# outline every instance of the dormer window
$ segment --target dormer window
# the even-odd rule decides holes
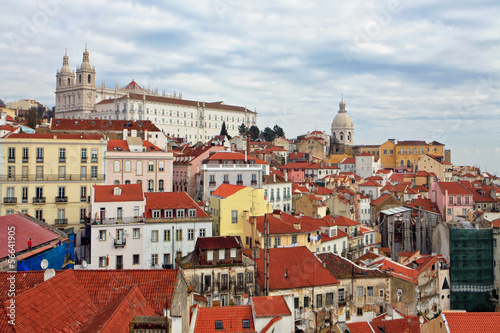
[[[236,258],[237,253],[237,249],[235,248],[231,248],[230,251],[230,257],[234,259],[235,258]]]
[[[178,209],[177,208],[176,213],[177,218],[184,218],[184,209]]]
[[[207,250],[206,252],[207,256],[205,257],[207,257],[207,261],[213,261],[213,250]]]
[[[188,211],[189,217],[196,217],[196,209],[189,209]]]
[[[172,218],[173,216],[173,210],[169,209],[168,209],[164,211],[165,218]]]
[[[225,249],[220,249],[219,252],[219,259],[220,261],[225,260]]]
[[[160,218],[161,214],[161,210],[152,210],[152,217],[155,218]]]
[[[120,196],[122,192],[122,189],[119,187],[115,187],[114,190],[114,196]]]

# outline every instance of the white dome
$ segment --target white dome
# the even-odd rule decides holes
[[[335,117],[332,123],[332,130],[353,130],[354,128],[352,120],[348,114],[344,112],[340,113],[338,113]]]

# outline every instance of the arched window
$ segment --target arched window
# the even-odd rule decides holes
[[[131,183],[130,180],[125,180],[125,184],[130,184]]]
[[[159,172],[163,172],[164,170],[164,165],[165,165],[164,161],[160,161],[158,166],[158,170]]]
[[[69,87],[70,83],[70,78],[68,78],[67,80],[67,84]]]
[[[401,160],[400,162],[400,166],[404,166],[404,160]]]
[[[127,172],[131,172],[131,162],[129,161],[125,161],[124,169],[126,169],[123,171]]]
[[[163,192],[164,190],[164,180],[162,179],[160,179],[158,183],[158,191]]]
[[[154,181],[152,180],[148,180],[148,191],[150,192],[154,191]]]
[[[82,83],[82,77],[80,73],[79,76],[79,83]]]
[[[143,162],[141,161],[137,161],[136,166],[136,174],[138,175],[142,175],[143,173]]]
[[[153,161],[149,161],[148,164],[148,171],[150,172],[154,171],[154,163]]]
[[[120,166],[120,161],[114,161],[114,172],[120,172],[121,164]]]
[[[333,132],[332,135],[335,140],[336,137],[335,132]]]
[[[59,78],[58,81],[58,86],[61,86],[61,78]]]
[[[340,132],[340,141],[343,141],[344,140],[344,136],[343,132]]]
[[[91,76],[89,73],[88,78],[88,82],[90,85],[91,81]]]
[[[114,180],[114,185],[119,185],[120,183],[120,181],[118,180]]]
[[[411,167],[411,163],[410,160],[407,160],[407,167],[410,168]]]
[[[347,140],[350,141],[351,141],[351,134],[349,131],[348,134]]]

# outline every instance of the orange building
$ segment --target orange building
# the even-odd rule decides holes
[[[381,161],[382,168],[389,168],[396,169],[394,168],[404,167],[409,170],[413,171],[420,157],[426,154],[431,154],[435,156],[442,157],[444,156],[444,149],[445,145],[435,141],[428,143],[424,141],[413,140],[407,141],[398,141],[396,144],[395,139],[390,139],[380,146]]]

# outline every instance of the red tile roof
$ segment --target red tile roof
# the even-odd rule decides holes
[[[185,192],[149,192],[144,194],[146,198],[145,217],[149,219],[152,218],[152,210],[179,209],[196,209],[196,218],[205,217],[210,217],[207,213],[201,209],[199,205]],[[187,214],[185,214],[185,218],[189,218]]]
[[[360,225],[360,223],[351,219],[347,218],[343,216],[333,217],[332,215],[329,215],[324,217],[334,221],[334,225],[335,224],[339,226],[353,226]]]
[[[355,158],[353,157],[349,157],[351,158],[345,158],[342,162],[341,160],[340,164],[355,164]]]
[[[288,307],[283,296],[261,296],[259,297],[253,297],[252,300],[254,311],[256,317],[281,316],[287,316],[291,315],[290,309]]]
[[[120,185],[93,185],[94,191],[94,202],[122,202],[139,201],[143,201],[144,197],[142,189],[142,184],[124,184]],[[114,195],[115,189],[117,187],[121,189],[121,195]]]
[[[371,180],[366,181],[363,183],[358,186],[370,186],[381,187],[383,186],[373,180],[369,179]]]
[[[330,273],[338,279],[355,276],[356,275],[366,277],[387,277],[388,274],[377,269],[368,269],[360,267],[347,259],[339,256],[332,253],[320,253],[316,256],[324,263],[326,268],[330,271]]]
[[[420,326],[419,317],[415,316],[410,316],[412,317],[407,318],[388,320],[375,320],[369,323],[373,329],[375,333],[405,333],[409,332],[414,333],[420,333]],[[409,329],[409,331],[406,330]]]
[[[279,290],[337,284],[340,282],[331,275],[327,269],[322,267],[320,260],[306,247],[276,248],[269,249],[269,290]],[[260,258],[256,259],[258,272],[257,279],[260,286],[264,287],[264,250],[261,249]],[[250,255],[250,251],[246,250],[247,255]]]
[[[409,203],[405,205],[408,206],[416,208],[421,208],[421,209],[435,213],[439,213],[439,208],[438,210],[437,204],[432,202],[431,199],[425,198],[417,198],[419,199],[414,199]]]
[[[441,314],[445,319],[448,325],[450,333],[475,332],[498,332],[500,327],[500,312],[448,312],[446,311]]]
[[[150,120],[140,120],[136,121],[130,120],[115,120],[93,119],[74,119],[52,118],[50,129],[53,130],[82,132],[89,131],[103,132],[110,131],[122,131],[122,129],[143,131],[146,130],[152,132],[161,132]]]
[[[56,276],[46,281],[38,286],[15,297],[16,325],[16,331],[31,332],[75,332],[81,324],[86,322],[97,314],[98,308],[82,287],[77,279],[71,270],[56,274]],[[5,301],[4,306],[5,308],[9,301]]]
[[[449,195],[470,195],[471,193],[470,191],[466,189],[463,185],[458,182],[439,182],[437,183],[441,190],[443,194],[444,194],[447,190]]]
[[[255,330],[252,313],[252,309],[251,305],[243,305],[239,306],[204,307],[198,307],[198,312],[194,329],[194,333],[229,332],[255,332]],[[215,321],[222,321],[223,329],[215,329]],[[249,320],[250,328],[248,329],[244,329],[242,323],[243,320]]]
[[[242,248],[242,244],[240,236],[219,236],[217,237],[210,237],[198,238],[197,241],[196,247],[202,250],[227,249],[236,248]]]
[[[246,155],[238,152],[225,151],[223,152],[217,152],[211,156],[206,159],[205,161],[243,161],[245,160],[254,162],[254,164],[265,164],[267,165],[271,163],[269,163],[249,155],[245,156]]]
[[[418,145],[427,145],[425,141],[414,140],[411,140],[407,141],[397,141],[399,142],[395,145],[397,146],[401,146]]]
[[[383,195],[376,199],[371,202],[371,205],[376,206],[383,202],[386,199],[391,195],[387,193]]]
[[[300,219],[287,213],[281,212],[281,218],[277,218],[272,214],[267,214],[267,218],[269,222],[269,233],[274,235],[279,234],[291,234],[316,232],[320,231],[319,225],[315,223],[310,223],[306,220]],[[257,216],[256,219],[257,226],[256,227],[259,232],[264,233],[265,225],[264,220],[264,216]],[[300,225],[300,229],[295,229],[293,225],[297,223],[301,224]]]
[[[55,240],[61,237],[59,234],[51,230],[53,228],[48,225],[43,224],[41,225],[32,221],[28,218],[19,214],[11,215],[0,216],[0,238],[5,246],[0,246],[0,258],[6,258],[9,254],[8,239],[9,235],[9,231],[15,231],[15,252],[18,253],[28,249],[28,242],[31,237],[33,248],[46,243],[50,241]],[[12,227],[16,228],[12,230]]]
[[[128,292],[129,288],[137,285],[152,308],[157,314],[162,315],[165,307],[170,308],[177,280],[179,270],[161,269],[156,270],[140,269],[133,269],[129,270],[75,270],[73,271],[79,282],[87,291],[90,297],[98,307],[102,307],[121,295]]]
[[[245,188],[247,187],[245,186],[239,185],[225,184],[221,184],[212,194],[212,196],[216,196],[224,198],[227,198]]]
[[[349,328],[350,332],[357,333],[373,333],[373,331],[371,328],[370,324],[367,322],[354,322],[350,323],[346,323]]]
[[[98,135],[82,134],[84,135],[76,134],[62,134],[58,133],[54,134],[36,133],[10,133],[3,137],[5,138],[16,139],[43,139],[66,140],[98,140],[103,139],[103,135]]]
[[[282,319],[282,316],[277,316],[279,317],[275,317],[269,321],[267,325],[259,332],[261,333],[265,333],[269,331],[269,330],[273,325],[273,324]],[[274,330],[273,331],[274,333]]]

